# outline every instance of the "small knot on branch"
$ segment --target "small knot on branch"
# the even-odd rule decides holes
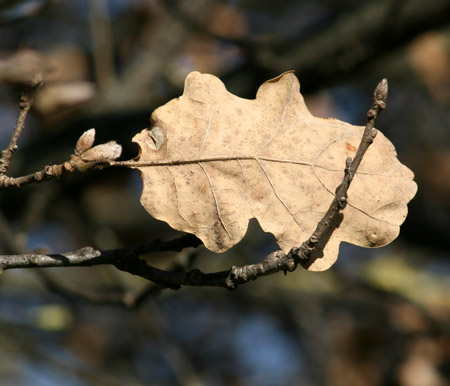
[[[0,174],[0,187],[6,188],[10,186],[19,186],[15,179],[13,177],[9,177],[4,174]]]
[[[55,177],[60,177],[63,172],[63,165],[53,165],[49,166],[46,166],[44,169],[45,176],[50,179],[50,178]]]
[[[347,198],[346,195],[341,195],[343,196],[338,197],[338,203],[340,210],[343,210],[346,206],[347,202]]]
[[[345,169],[348,170],[349,170],[350,167],[352,162],[352,158],[350,157],[349,156],[346,160],[346,164]]]
[[[310,238],[303,242],[300,247],[295,247],[291,249],[287,256],[288,260],[288,270],[292,272],[296,268],[296,264],[300,262],[304,263],[309,260],[316,247],[318,243],[318,238],[314,233]],[[289,266],[291,263],[291,259],[293,266]]]
[[[232,266],[228,275],[225,281],[226,288],[229,290],[236,290],[237,288],[237,284],[235,281],[236,276],[237,272],[236,272],[239,268],[235,266]]]

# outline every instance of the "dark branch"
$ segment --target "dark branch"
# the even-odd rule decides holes
[[[348,78],[360,73],[364,66],[370,66],[395,50],[405,45],[415,37],[426,31],[445,27],[449,23],[450,5],[449,0],[435,0],[431,2],[426,0],[410,0],[408,1],[381,1],[359,2],[357,6],[341,13],[323,29],[320,23],[318,29],[308,34],[301,34],[297,42],[289,41],[285,44],[278,44],[256,51],[257,62],[272,73],[278,73],[288,68],[294,68],[297,72],[302,74],[302,91],[312,91],[322,86],[344,81]]]

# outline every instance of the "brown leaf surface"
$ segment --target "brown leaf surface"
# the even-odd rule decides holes
[[[142,150],[134,162],[143,177],[142,204],[153,217],[165,221],[174,228],[197,235],[208,249],[217,252],[225,251],[240,241],[246,233],[249,219],[256,218],[264,231],[272,233],[283,251],[287,253],[291,247],[298,246],[309,237],[333,200],[335,189],[342,181],[346,158],[354,156],[364,128],[351,125],[338,120],[317,118],[310,114],[299,91],[299,82],[293,73],[288,72],[264,83],[259,89],[255,100],[242,99],[228,92],[222,82],[215,76],[193,72],[186,78],[184,94],[154,111],[151,118],[152,130],[145,129],[133,138]],[[335,230],[323,251],[323,255],[310,266],[309,270],[325,270],[337,260],[339,244],[343,241],[366,247],[380,247],[395,239],[407,213],[407,204],[417,191],[412,172],[398,161],[394,147],[380,132],[366,154],[348,192],[348,204],[344,211],[342,224]]]

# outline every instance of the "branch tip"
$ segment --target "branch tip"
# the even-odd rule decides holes
[[[387,99],[388,93],[388,82],[386,78],[383,78],[378,84],[375,89],[374,94],[374,101],[378,102],[382,102],[385,103]]]

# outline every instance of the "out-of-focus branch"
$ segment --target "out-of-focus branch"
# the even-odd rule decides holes
[[[101,91],[105,90],[108,84],[117,82],[116,80],[114,65],[114,53],[113,34],[111,30],[111,24],[108,9],[107,0],[89,0],[88,2],[90,30],[93,43],[93,52],[96,81]]]
[[[258,64],[274,73],[284,71],[288,68],[294,69],[302,75],[302,88],[311,90],[337,80],[342,80],[347,76],[352,76],[364,66],[374,60],[378,60],[393,50],[402,46],[424,31],[449,24],[450,4],[449,0],[412,0],[404,1],[381,1],[361,2],[360,6],[340,15],[328,27],[319,29],[307,35],[302,35],[301,39],[285,44],[262,46],[255,51]]]
[[[164,287],[154,283],[149,283],[141,289],[119,289],[116,291],[100,292],[86,288],[74,288],[70,287],[48,275],[46,270],[39,270],[38,272],[40,277],[47,288],[65,298],[74,299],[79,299],[97,304],[107,304],[136,309],[140,307],[146,300],[157,297],[164,289]],[[194,251],[180,261],[177,261],[167,269],[172,272],[181,272],[191,269],[193,263],[198,255],[197,251]],[[160,248],[178,248],[176,243],[186,243],[187,247],[191,241],[193,247],[198,241],[190,237],[185,238],[183,237],[172,241],[172,247],[168,243],[160,245]],[[155,247],[158,241],[154,241],[151,245]]]
[[[188,38],[189,32],[184,25],[160,8],[157,2],[153,5],[158,19],[142,32],[142,45],[120,76],[120,81],[108,85],[98,100],[91,104],[90,109],[93,113],[108,112],[112,111],[116,113],[120,111],[146,109],[154,103],[156,96],[152,91],[155,87],[156,82],[164,76],[170,76],[173,62]],[[188,14],[194,15],[205,12],[214,4],[216,0],[192,0],[181,5]]]

